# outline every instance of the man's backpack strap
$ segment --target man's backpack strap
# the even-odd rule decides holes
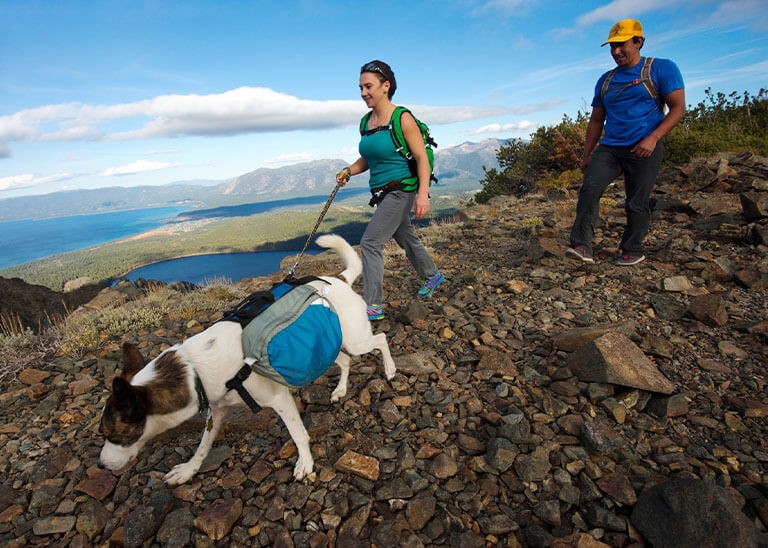
[[[651,71],[655,58],[651,57],[645,57],[641,69],[639,79],[631,83],[636,84],[641,83],[644,87],[650,96],[658,104],[663,108],[664,106],[651,75]],[[605,106],[605,98],[608,92],[610,84],[615,74],[617,69],[613,68],[606,76],[601,87],[600,94],[601,100]],[[627,86],[632,85],[627,83]]]
[[[663,102],[656,87],[651,75],[651,70],[655,59],[652,57],[645,57],[643,65],[641,69],[641,82],[652,98],[663,108]]]
[[[615,74],[617,69],[615,68],[608,72],[605,78],[601,87],[600,94],[600,99],[605,107],[605,98],[608,92],[609,87],[612,80]]]

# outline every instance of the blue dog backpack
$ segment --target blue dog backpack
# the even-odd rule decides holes
[[[311,285],[296,285],[281,282],[269,291],[274,297],[274,302],[260,309],[244,328],[242,340],[244,355],[253,372],[267,377],[289,387],[298,388],[310,383],[325,373],[334,362],[341,349],[342,335],[338,316],[326,299]]]

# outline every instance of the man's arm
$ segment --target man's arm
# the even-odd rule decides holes
[[[671,92],[663,98],[669,109],[662,123],[650,134],[638,143],[633,150],[636,157],[641,158],[646,158],[650,156],[655,149],[657,143],[678,124],[685,114],[685,90],[682,88]]]
[[[604,108],[598,107],[593,107],[586,131],[585,141],[585,145],[580,167],[584,172],[589,163],[592,153],[599,142],[602,133],[606,115]]]

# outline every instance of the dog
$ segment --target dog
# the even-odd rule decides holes
[[[209,406],[208,416],[200,443],[190,460],[174,467],[164,476],[164,482],[173,485],[185,483],[195,475],[212,447],[229,407],[244,403],[236,390],[228,390],[225,385],[243,366],[245,358],[242,348],[242,327],[238,322],[220,321],[198,334],[166,350],[147,364],[137,347],[129,343],[123,344],[123,370],[113,381],[112,389],[103,409],[99,430],[106,438],[98,460],[99,467],[115,470],[123,469],[153,437],[180,424],[200,412],[206,411],[205,398]],[[351,355],[358,356],[378,349],[382,354],[385,376],[389,381],[394,377],[396,370],[384,332],[374,335],[366,311],[366,303],[351,287],[362,271],[362,262],[352,247],[340,235],[328,234],[316,239],[318,245],[335,251],[341,258],[345,269],[337,277],[320,277],[320,281],[310,282],[332,305],[338,316],[342,334],[342,349],[335,361],[341,371],[338,384],[331,394],[331,402],[337,402],[346,395]],[[291,391],[288,387],[264,376],[252,372],[243,385],[258,404],[276,411],[286,426],[298,450],[298,457],[293,472],[295,480],[301,480],[313,472],[314,463],[309,444],[309,436],[303,424]]]

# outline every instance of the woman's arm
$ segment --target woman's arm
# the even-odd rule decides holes
[[[416,161],[418,181],[417,196],[414,205],[414,212],[416,219],[420,219],[427,215],[430,209],[429,196],[429,187],[431,172],[429,161],[421,132],[413,117],[410,113],[403,113],[401,120],[401,125],[406,143],[410,152]]]
[[[363,157],[359,157],[355,162],[337,173],[336,178],[337,183],[340,183],[343,187],[351,176],[364,172],[369,169],[367,162]]]

